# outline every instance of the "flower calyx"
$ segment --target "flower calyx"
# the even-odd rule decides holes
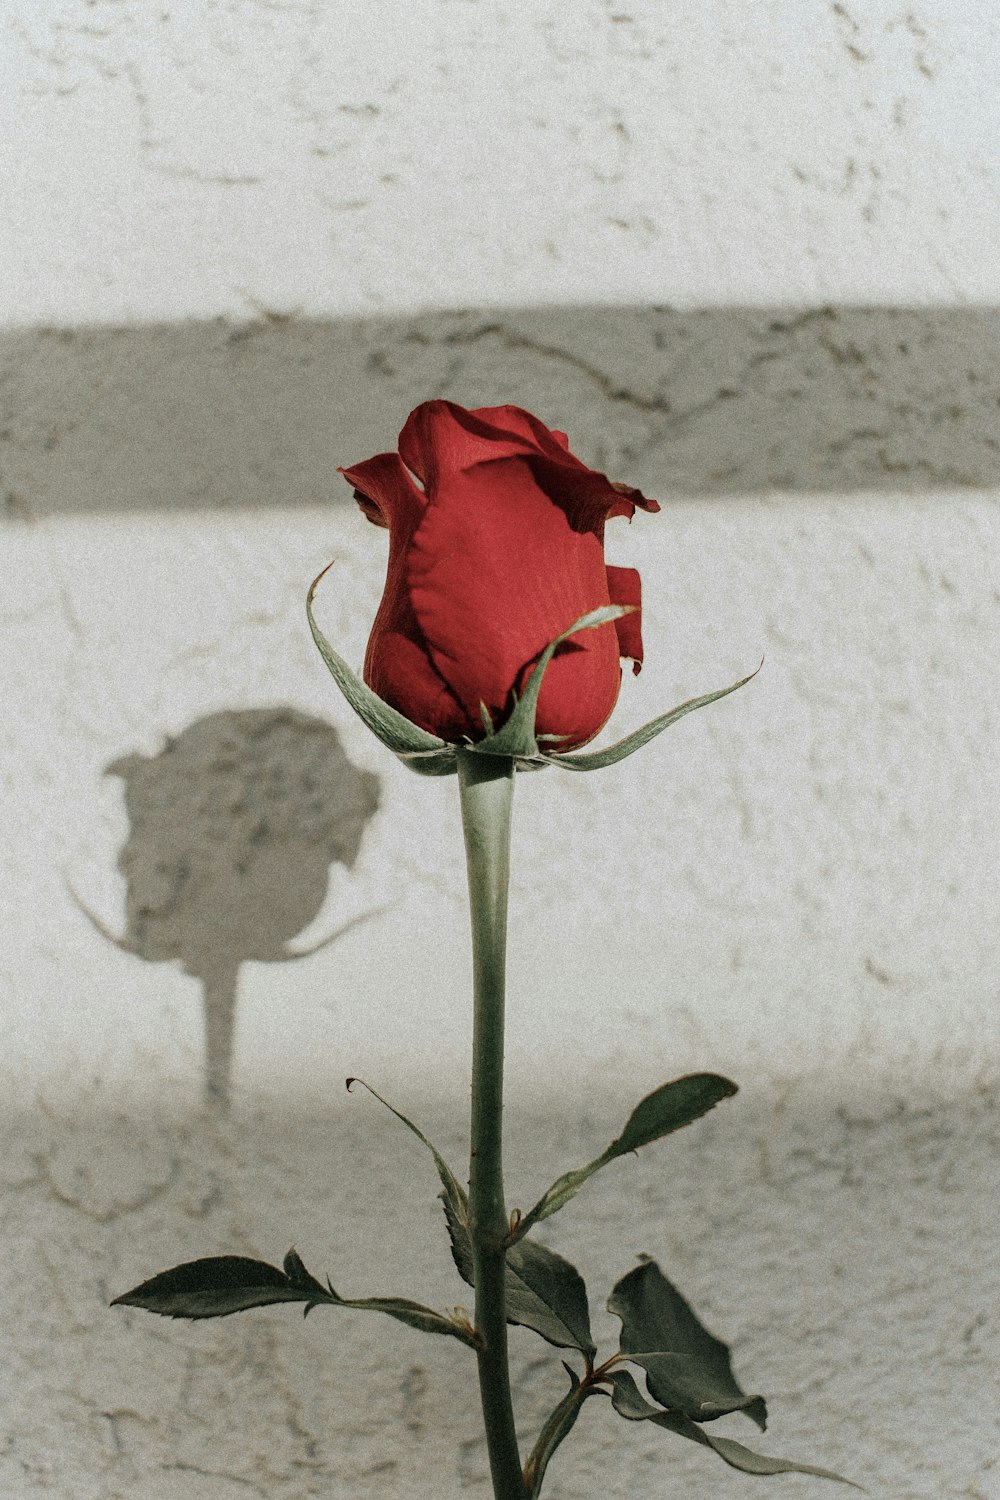
[[[514,695],[514,708],[500,728],[495,730],[487,707],[481,704],[481,714],[486,734],[479,741],[449,742],[418,726],[378,696],[333,649],[314,618],[313,602],[318,585],[328,569],[324,569],[307,591],[307,616],[315,644],[344,697],[377,738],[411,769],[420,774],[435,776],[456,774],[458,749],[491,756],[510,757],[518,770],[535,770],[551,764],[578,771],[599,770],[627,757],[686,714],[728,695],[751,680],[760,668],[723,689],[690,699],[604,750],[568,754],[548,746],[558,737],[536,733],[535,720],[538,699],[545,673],[559,647],[580,631],[600,628],[632,612],[632,606],[611,604],[586,612],[551,641],[541,653],[520,696]]]

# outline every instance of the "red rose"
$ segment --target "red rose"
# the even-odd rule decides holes
[[[639,574],[633,569],[607,566],[603,554],[603,528],[608,517],[660,509],[657,503],[587,467],[569,452],[566,438],[520,408],[508,406],[470,410],[436,399],[414,409],[400,434],[398,449],[342,470],[368,519],[391,531],[386,585],[367,648],[363,678],[377,695],[422,728],[451,742],[484,738],[482,703],[499,729],[543,649],[579,617],[603,605],[624,604],[635,608],[609,626],[580,632],[559,648],[543,680],[536,718],[536,734],[560,736],[559,751],[582,745],[599,732],[614,708],[621,682],[620,657],[630,658],[638,672],[642,659]]]

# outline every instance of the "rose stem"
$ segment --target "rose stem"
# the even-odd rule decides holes
[[[508,1364],[505,1283],[505,1240],[510,1229],[504,1199],[502,1164],[505,962],[511,812],[514,780],[514,761],[459,749],[458,771],[470,895],[474,982],[474,1015],[471,1110],[470,1221],[475,1289],[475,1326],[484,1343],[478,1354],[481,1399],[495,1500],[525,1500],[526,1493],[515,1433]]]

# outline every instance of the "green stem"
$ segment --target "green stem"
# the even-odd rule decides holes
[[[515,765],[511,758],[459,750],[457,757],[471,909],[474,982],[474,1017],[471,1118],[470,1219],[475,1287],[475,1326],[484,1343],[478,1354],[481,1399],[495,1500],[525,1500],[526,1493],[515,1433],[508,1364],[505,1283],[505,1241],[510,1230],[503,1192],[502,1149],[505,965],[510,827]]]

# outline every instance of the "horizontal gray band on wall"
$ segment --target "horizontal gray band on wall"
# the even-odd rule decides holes
[[[515,403],[568,432],[575,451],[590,463],[657,496],[787,492],[921,491],[1000,485],[1000,308],[669,309],[572,306],[454,312],[380,319],[325,321],[274,313],[242,326],[221,320],[140,327],[23,330],[0,335],[0,502],[9,517],[68,512],[319,505],[351,498],[335,468],[389,448],[412,405],[439,396],[470,406]]]

